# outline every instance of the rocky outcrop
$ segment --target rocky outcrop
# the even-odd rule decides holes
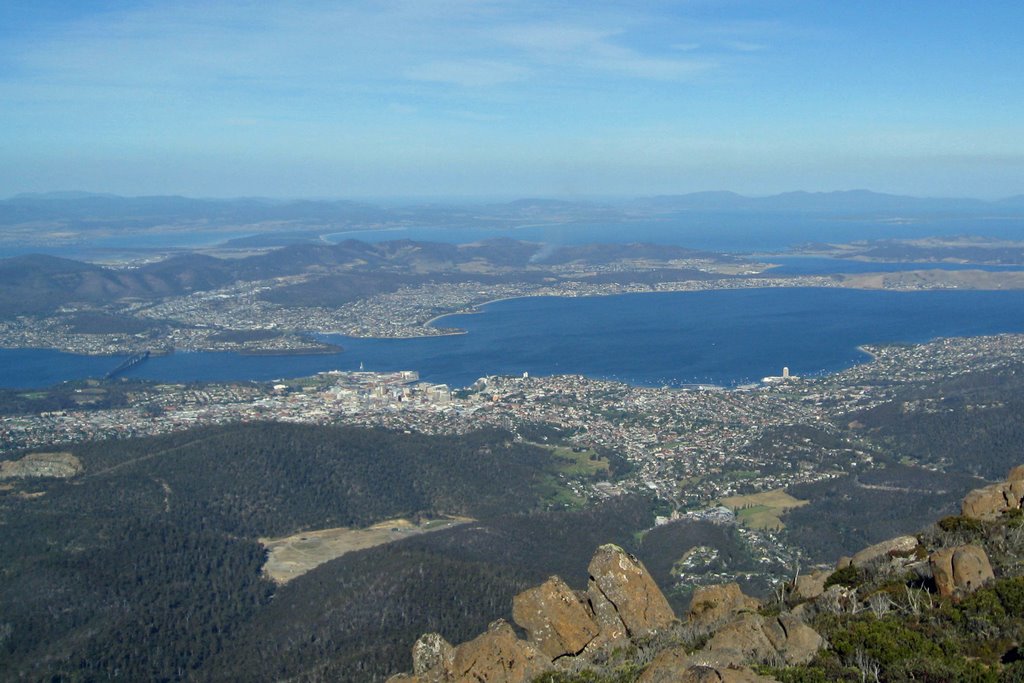
[[[993,519],[1013,509],[1020,509],[1024,500],[1024,466],[1017,466],[1010,470],[1007,480],[978,489],[972,491],[966,495],[961,504],[961,514],[966,517],[977,519]]]
[[[994,579],[994,574],[986,552],[976,544],[939,549],[930,555],[929,560],[937,590],[941,596],[957,598],[975,591],[989,581]]]
[[[743,594],[738,584],[734,583],[723,584],[697,588],[693,593],[687,615],[687,622],[709,629],[729,621],[739,614],[746,612],[754,612],[760,608],[761,604],[759,600]]]
[[[776,679],[758,675],[748,667],[738,667],[709,658],[702,653],[687,654],[683,647],[666,649],[657,655],[638,680],[638,683],[767,683]]]
[[[414,645],[414,673],[393,677],[391,681],[415,683],[524,683],[542,673],[552,671],[582,671],[592,667],[611,666],[623,652],[648,653],[660,643],[698,642],[707,635],[703,649],[691,653],[678,644],[658,651],[639,677],[640,683],[697,682],[763,683],[770,680],[749,668],[755,665],[790,666],[810,663],[827,642],[807,623],[817,615],[855,615],[866,610],[885,615],[895,604],[890,593],[893,580],[907,581],[907,600],[916,605],[922,582],[933,578],[938,594],[956,600],[995,579],[990,561],[980,544],[934,549],[950,536],[927,532],[920,537],[900,536],[871,546],[838,563],[837,568],[855,567],[838,576],[836,585],[824,588],[832,572],[819,570],[799,577],[792,583],[793,608],[774,615],[761,614],[761,602],[744,594],[736,583],[696,588],[683,626],[677,627],[672,609],[641,562],[617,545],[601,545],[590,562],[587,592],[575,591],[557,576],[514,597],[513,620],[526,631],[527,639],[518,638],[510,625],[499,620],[485,634],[454,648],[438,634],[427,634]],[[972,492],[964,501],[965,514],[998,515],[1020,507],[1024,492],[1024,465],[1011,470],[1007,481]]]
[[[516,596],[513,601],[513,620],[526,631],[529,640],[552,660],[568,655],[573,656],[578,654],[598,636],[599,628],[587,606],[565,582],[556,575],[540,586],[526,591]]]
[[[905,559],[913,556],[919,544],[915,536],[906,535],[893,538],[873,545],[859,551],[850,559],[849,563],[856,567],[861,568],[874,564],[886,562],[895,559]]]
[[[730,663],[738,665],[756,663],[766,664],[770,663],[801,664],[809,662],[824,643],[822,637],[814,630],[792,615],[784,614],[774,617],[764,617],[758,614],[744,614],[715,632],[704,648],[729,658]]]
[[[553,576],[543,584],[519,594],[513,600],[513,619],[527,632],[527,641],[518,638],[510,625],[500,620],[491,625],[486,633],[454,648],[438,634],[428,634],[420,638],[413,647],[413,672],[392,677],[392,682],[427,683],[520,683],[561,666],[589,663],[598,654],[629,643],[634,638],[646,637],[675,623],[675,615],[664,596],[641,562],[618,546],[605,544],[597,550],[590,564],[588,589],[585,594],[576,593],[559,577]]]
[[[53,453],[31,453],[18,460],[8,461],[0,461],[0,480],[16,478],[71,478],[82,472],[83,466],[77,457],[70,453],[64,452],[55,452]]]
[[[452,659],[451,680],[456,682],[517,683],[528,681],[550,669],[550,660],[532,644],[518,638],[510,625],[502,620],[493,623],[484,634],[455,648]]]
[[[606,544],[598,548],[588,567],[590,577],[587,593],[591,600],[603,598],[612,605],[630,637],[642,637],[672,624],[676,617],[666,599],[642,563],[636,558],[614,544]]]
[[[749,661],[760,663],[770,661],[777,651],[764,631],[764,619],[758,614],[743,614],[716,631],[706,645],[705,649],[713,651],[726,658],[730,663],[739,664]]]

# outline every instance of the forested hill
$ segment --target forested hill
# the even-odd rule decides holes
[[[547,451],[516,442],[506,433],[488,429],[460,437],[437,437],[358,428],[263,423],[196,430],[161,438],[86,445],[76,450],[86,467],[86,485],[128,478],[160,480],[170,487],[168,507],[189,510],[228,532],[256,536],[275,536],[303,529],[336,526],[362,526],[393,517],[418,514],[455,514],[483,517],[533,509],[541,504],[536,488],[551,461]],[[156,496],[153,503],[162,505],[163,496]]]
[[[189,252],[133,268],[108,268],[64,258],[34,254],[0,260],[0,316],[50,314],[68,304],[102,306],[128,298],[149,300],[216,289],[240,281],[254,281],[285,276],[302,276],[319,280],[327,274],[335,303],[431,281],[470,281],[505,279],[521,280],[550,274],[553,267],[570,263],[593,265],[649,259],[668,266],[673,259],[703,258],[735,263],[735,257],[672,246],[641,244],[613,245],[601,244],[549,247],[536,243],[499,238],[461,245],[405,240],[368,243],[350,239],[337,244],[297,244],[242,258],[220,258]],[[282,303],[318,304],[302,297],[309,295],[301,287],[285,296],[279,290],[273,300]]]
[[[553,485],[552,458],[545,450],[512,441],[505,432],[489,431],[450,438],[351,428],[254,424],[202,429],[164,437],[82,445],[72,449],[85,471],[73,479],[6,481],[0,495],[0,670],[15,679],[165,680],[197,677],[271,600],[276,588],[261,576],[265,552],[256,539],[305,529],[366,524],[403,515],[456,513],[484,519],[541,509]]]

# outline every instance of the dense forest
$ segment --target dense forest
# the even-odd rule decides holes
[[[27,480],[0,488],[0,669],[16,678],[66,680],[267,679],[329,671],[335,680],[368,680],[407,666],[408,646],[423,630],[440,630],[454,640],[469,636],[511,605],[511,595],[553,573],[580,579],[593,548],[610,540],[632,547],[636,532],[652,525],[651,500],[627,497],[578,511],[553,510],[559,463],[548,450],[516,442],[504,431],[483,431],[456,437],[436,437],[379,430],[262,423],[198,429],[164,437],[84,444],[71,449],[84,465],[84,474],[69,480]],[[279,588],[261,575],[265,552],[257,539],[309,529],[365,525],[399,516],[424,517],[461,513],[478,522],[343,556]]]
[[[833,563],[841,555],[850,555],[864,547],[894,536],[914,531],[922,522],[958,512],[960,501],[967,492],[983,483],[974,478],[962,475],[933,472],[920,468],[890,463],[885,467],[808,484],[793,485],[786,490],[792,495],[812,502],[805,506],[791,509],[782,517],[789,539],[802,549],[813,562]]]
[[[847,416],[861,425],[865,435],[889,453],[908,456],[923,464],[941,468],[947,471],[974,475],[993,480],[1004,476],[1007,466],[1020,458],[1020,446],[1024,441],[1024,365],[1018,365],[965,373],[922,385],[911,384],[900,389],[892,400],[871,409]]]
[[[506,516],[347,555],[322,566],[281,588],[267,607],[262,609],[206,673],[216,679],[273,680],[284,678],[304,680],[370,680],[411,667],[410,646],[422,632],[437,631],[453,642],[468,641],[497,617],[511,618],[512,596],[556,573],[577,588],[584,588],[589,560],[598,544],[613,542],[635,549],[634,533],[652,523],[649,500],[628,497],[583,510]]]

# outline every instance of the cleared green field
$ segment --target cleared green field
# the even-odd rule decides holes
[[[780,529],[784,528],[781,518],[782,514],[790,509],[807,505],[809,501],[797,499],[781,489],[776,490],[741,496],[733,496],[721,499],[720,504],[732,509],[741,523],[749,528],[762,529]]]
[[[558,469],[561,473],[571,476],[588,476],[609,468],[609,463],[607,459],[596,455],[596,452],[590,449],[586,449],[576,452],[571,447],[532,442],[528,443],[549,450],[560,462]]]

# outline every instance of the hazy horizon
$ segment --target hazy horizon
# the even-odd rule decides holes
[[[169,197],[200,200],[222,201],[264,200],[275,202],[307,201],[340,202],[344,201],[387,204],[424,203],[483,204],[522,201],[557,201],[591,203],[607,202],[611,204],[664,197],[679,197],[721,194],[733,195],[745,199],[762,199],[787,195],[803,194],[820,196],[865,193],[876,196],[903,197],[912,199],[945,201],[952,200],[996,202],[1024,197],[1024,192],[991,197],[971,196],[963,194],[935,195],[931,196],[893,193],[864,188],[816,190],[793,189],[764,194],[742,193],[727,189],[700,190],[689,192],[650,194],[613,194],[576,196],[550,195],[487,194],[467,195],[414,195],[345,196],[261,195],[251,194],[229,195],[190,195],[169,193],[141,194],[137,195],[76,189],[63,189],[21,192],[1,197],[0,202],[28,198],[53,199],[74,199],[92,197],[103,197],[125,199],[139,199]]]

